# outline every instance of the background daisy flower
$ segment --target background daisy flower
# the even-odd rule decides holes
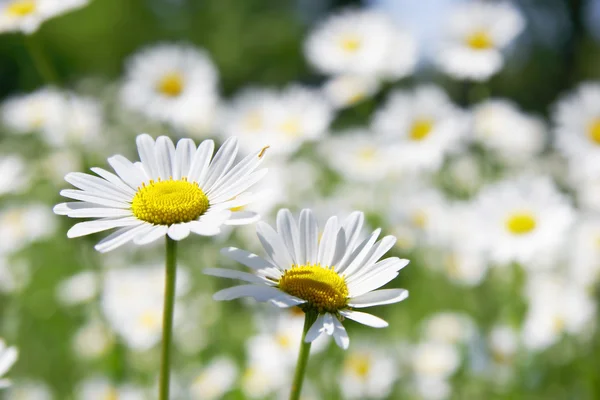
[[[399,270],[408,265],[408,260],[393,257],[379,260],[395,243],[394,236],[387,236],[377,241],[381,230],[377,229],[363,241],[358,240],[364,221],[364,215],[360,212],[355,212],[341,222],[334,216],[327,221],[320,240],[318,224],[310,209],[303,210],[297,224],[289,210],[283,209],[277,213],[277,231],[264,222],[257,225],[257,234],[267,254],[264,258],[237,248],[226,248],[222,250],[223,254],[255,270],[255,274],[217,268],[204,270],[206,274],[241,280],[250,283],[218,291],[213,298],[217,300],[230,300],[242,297],[251,297],[259,301],[268,301],[280,307],[300,306],[306,313],[315,313],[319,316],[306,334],[305,341],[312,342],[323,333],[333,336],[339,347],[346,349],[349,345],[349,339],[341,320],[348,318],[368,326],[379,328],[386,327],[387,322],[375,316],[354,309],[399,302],[408,297],[408,291],[401,289],[390,289],[376,290],[396,277]]]
[[[20,31],[26,34],[30,34],[36,31],[42,23],[48,19],[52,18],[88,4],[90,0],[2,0],[0,3],[0,33],[5,32]]]
[[[211,139],[204,141],[197,147],[191,139],[181,139],[176,146],[167,136],[161,136],[156,141],[146,134],[137,136],[137,144],[141,162],[133,163],[124,157],[117,155],[107,159],[117,175],[100,168],[91,168],[98,176],[81,173],[70,173],[64,179],[80,190],[69,189],[61,191],[61,195],[78,201],[58,204],[54,209],[55,213],[75,218],[94,218],[98,219],[75,224],[67,233],[70,238],[82,236],[115,228],[120,228],[97,244],[96,249],[102,252],[110,251],[133,240],[137,244],[146,244],[166,235],[175,240],[182,240],[192,232],[200,235],[211,236],[219,233],[222,225],[241,225],[254,222],[260,217],[252,211],[234,212],[234,208],[246,205],[251,201],[251,196],[245,191],[265,175],[267,169],[255,170],[261,163],[264,149],[248,156],[236,164],[237,142],[235,138],[228,139],[213,157],[214,143]]]
[[[3,339],[0,338],[0,378],[4,376],[16,361],[18,357],[18,350],[14,347],[7,347]],[[10,386],[10,381],[6,379],[0,379],[0,388],[4,388]]]

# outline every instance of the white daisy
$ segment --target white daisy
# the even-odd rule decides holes
[[[389,147],[393,147],[397,167],[402,171],[433,171],[438,169],[443,162],[446,155],[461,148],[467,133],[469,119],[468,114],[453,104],[445,92],[436,86],[427,85],[418,87],[412,92],[398,90],[391,93],[387,101],[375,115],[372,124],[373,130],[389,140]]]
[[[160,44],[142,50],[131,57],[127,62],[124,81],[121,91],[121,100],[127,108],[141,113],[151,119],[168,123],[191,134],[202,135],[212,128],[213,118],[216,113],[219,99],[218,90],[218,71],[206,52],[188,45],[178,44]]]
[[[399,373],[396,359],[387,347],[383,348],[379,346],[362,344],[364,345],[357,349],[352,349],[345,357],[343,365],[342,374],[340,378],[340,387],[345,399],[376,399],[389,398],[394,383],[398,377]]]
[[[60,119],[63,114],[63,100],[61,92],[51,87],[46,87],[28,94],[16,95],[5,100],[2,106],[2,121],[11,132],[18,134],[24,134],[43,131],[49,126],[54,126],[60,123]]]
[[[597,179],[600,173],[600,83],[583,83],[573,92],[561,99],[556,105],[553,116],[555,127],[557,149],[568,158],[572,175],[576,178],[582,180]]]
[[[453,344],[440,342],[434,340],[420,343],[415,346],[412,352],[412,367],[417,379],[440,379],[444,380],[450,377],[457,370],[460,365],[461,361],[460,355],[458,350]]]
[[[28,169],[28,163],[20,156],[16,154],[9,154],[7,155],[0,155],[0,196],[5,194],[18,193],[25,191],[29,188],[31,181],[31,173]]]
[[[522,163],[530,160],[538,155],[544,148],[548,135],[545,124],[540,118],[526,114],[520,111],[516,104],[502,99],[493,99],[480,104],[475,107],[473,113],[473,130],[475,139],[485,147],[498,155],[500,159],[511,164]]]
[[[582,214],[577,223],[569,243],[568,256],[569,276],[570,280],[586,287],[593,288],[600,278],[600,216],[593,214]]]
[[[308,60],[319,72],[329,75],[340,75],[344,74],[359,75],[382,79],[398,79],[413,73],[417,59],[416,43],[408,33],[398,27],[385,14],[370,10],[356,10],[350,9],[331,16],[316,27],[305,42],[305,54]]]
[[[0,254],[5,254],[15,252],[26,247],[31,243],[48,237],[53,234],[56,228],[56,217],[51,213],[46,204],[37,203],[39,204],[9,205],[4,207],[0,212],[0,236],[2,239],[0,242]]]
[[[525,26],[525,20],[519,11],[509,2],[493,3],[488,3],[481,1],[458,4],[448,17],[446,33],[436,58],[437,63],[443,72],[457,79],[468,79],[482,81],[496,73],[503,67],[504,59],[502,52],[521,32]]]
[[[455,312],[440,312],[428,318],[423,322],[423,331],[426,338],[437,341],[452,344],[461,344],[468,343],[474,336],[476,332],[474,321],[466,314]]]
[[[494,361],[499,364],[508,364],[513,360],[519,349],[519,339],[517,331],[512,327],[508,325],[496,325],[491,330],[487,339]]]
[[[310,210],[302,210],[298,224],[288,210],[279,210],[277,217],[277,231],[264,222],[257,225],[257,234],[268,255],[264,258],[237,248],[230,247],[222,250],[223,254],[255,270],[256,274],[218,268],[205,270],[207,274],[246,281],[250,283],[218,291],[214,296],[214,300],[230,300],[242,297],[251,297],[258,301],[268,301],[280,307],[300,306],[305,312],[316,313],[318,317],[306,335],[305,342],[312,342],[324,332],[333,336],[339,347],[347,349],[350,340],[340,320],[348,318],[369,326],[380,328],[388,326],[387,322],[377,317],[353,309],[400,302],[409,295],[405,289],[392,289],[374,290],[391,281],[408,262],[394,257],[378,261],[395,243],[394,236],[387,236],[376,242],[381,230],[377,230],[360,244],[358,239],[364,220],[364,215],[357,211],[340,223],[337,217],[331,217],[327,222],[320,240],[317,222]]]
[[[324,83],[322,88],[323,92],[333,106],[337,109],[341,109],[352,106],[373,96],[381,87],[380,81],[375,78],[365,76],[353,75],[342,75],[333,77]]]
[[[107,353],[112,347],[115,341],[114,335],[104,321],[99,316],[94,316],[94,317],[74,333],[72,346],[74,351],[77,356],[86,359],[97,359],[107,354]]]
[[[63,305],[70,306],[88,302],[95,298],[98,293],[99,287],[98,277],[97,274],[91,271],[83,271],[65,279],[59,283],[56,289],[56,296],[58,301]]]
[[[9,32],[20,31],[26,34],[30,34],[36,31],[43,22],[49,19],[68,12],[74,9],[82,7],[88,4],[90,0],[2,0],[0,3],[0,33],[5,32]]]
[[[91,377],[93,378],[88,378],[79,385],[77,389],[75,398],[78,400],[109,400],[113,399],[124,400],[143,400],[148,398],[146,393],[138,387],[129,384],[117,385],[111,383],[108,379],[101,377]]]
[[[161,136],[155,142],[147,133],[137,136],[137,144],[141,162],[133,163],[119,154],[108,159],[117,175],[100,168],[91,168],[99,177],[82,173],[70,173],[64,179],[81,190],[63,190],[60,195],[79,201],[59,204],[54,209],[55,213],[75,218],[98,218],[98,220],[78,223],[71,228],[67,234],[70,238],[82,236],[115,228],[120,228],[96,245],[97,250],[103,252],[112,250],[133,240],[137,244],[146,244],[166,235],[175,240],[182,240],[192,232],[201,235],[210,236],[218,234],[223,224],[240,225],[255,222],[259,216],[251,211],[234,212],[230,209],[248,204],[251,200],[250,194],[245,191],[265,175],[266,169],[253,172],[261,163],[265,149],[250,155],[234,165],[238,147],[236,138],[229,138],[212,158],[214,144],[212,140],[205,140],[197,147],[191,139],[181,139],[175,146],[169,137]]]
[[[192,400],[199,399],[208,399],[206,400],[220,399],[232,388],[237,378],[238,372],[238,368],[232,359],[221,357],[211,360],[211,361],[192,382],[190,389],[190,397]]]
[[[245,89],[236,97],[221,116],[221,134],[225,138],[235,135],[239,138],[242,152],[247,152],[261,144],[270,146],[274,154],[282,154],[286,155],[295,152],[304,142],[318,139],[326,132],[333,118],[333,109],[323,94],[318,90],[296,84],[292,84],[280,91],[269,89]]]
[[[478,234],[482,240],[492,262],[503,264],[518,262],[527,267],[541,267],[545,263],[555,259],[574,220],[574,212],[568,199],[558,191],[553,182],[548,177],[520,177],[491,185],[483,189],[474,201],[474,207],[479,216]]]
[[[54,398],[51,390],[46,383],[35,381],[19,381],[12,385],[7,395],[7,400],[53,400]]]
[[[4,340],[0,338],[0,389],[10,386],[10,380],[2,378],[8,371],[16,361],[18,357],[18,350],[14,347],[6,347]]]

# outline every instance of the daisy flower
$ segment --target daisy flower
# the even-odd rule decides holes
[[[8,194],[18,194],[26,191],[30,187],[32,174],[28,168],[28,164],[19,154],[8,154],[6,155],[0,155],[0,196]]]
[[[556,148],[570,160],[570,168],[574,177],[584,180],[600,177],[600,83],[583,83],[572,93],[562,98],[556,105],[553,116],[556,138]]]
[[[322,88],[324,94],[336,109],[341,109],[352,106],[362,101],[372,97],[380,88],[381,84],[378,79],[371,77],[355,75],[340,75],[332,78],[325,82]]]
[[[178,44],[162,44],[152,47],[146,48],[135,54],[127,61],[124,81],[121,91],[121,100],[127,108],[139,112],[149,118],[160,122],[169,123],[178,128],[201,135],[208,131],[212,126],[219,99],[218,90],[218,71],[206,52],[188,45]]]
[[[394,383],[399,375],[399,369],[394,356],[387,347],[384,348],[365,343],[364,342],[360,348],[351,350],[344,360],[340,384],[345,399],[378,399],[389,398]]]
[[[100,168],[91,168],[100,177],[82,173],[71,173],[66,175],[65,180],[81,190],[70,189],[61,191],[61,195],[78,201],[58,204],[54,209],[55,213],[75,218],[97,218],[97,220],[78,223],[67,232],[69,238],[82,236],[115,228],[120,228],[96,245],[96,249],[101,252],[113,250],[133,240],[137,244],[146,244],[166,235],[175,240],[182,240],[192,232],[200,235],[211,236],[219,233],[222,225],[241,225],[254,222],[259,218],[258,214],[248,211],[235,212],[231,209],[249,204],[251,195],[245,191],[265,175],[266,169],[253,172],[261,163],[265,149],[250,155],[235,164],[238,147],[236,138],[229,138],[212,158],[215,143],[211,140],[205,140],[197,147],[191,139],[181,139],[176,146],[167,136],[161,136],[156,141],[146,134],[137,136],[137,145],[141,162],[133,163],[124,157],[117,155],[107,159],[117,175]]]
[[[504,59],[502,52],[522,31],[525,26],[525,20],[519,11],[508,2],[494,3],[488,3],[481,1],[476,1],[457,5],[455,10],[450,13],[443,42],[436,57],[436,61],[440,69],[445,73],[455,78],[483,81],[496,73],[503,67]]]
[[[277,231],[264,222],[257,225],[257,234],[267,254],[265,258],[233,247],[222,249],[223,254],[255,270],[255,274],[219,268],[204,270],[209,275],[242,280],[250,283],[218,291],[214,296],[214,300],[231,300],[243,297],[251,297],[258,301],[268,301],[280,307],[300,306],[306,313],[319,314],[306,334],[305,342],[310,343],[323,333],[333,336],[339,347],[348,349],[349,339],[341,320],[348,318],[371,327],[382,328],[388,326],[387,322],[375,316],[354,309],[399,302],[408,297],[408,291],[401,289],[374,290],[389,282],[398,275],[398,271],[407,265],[409,261],[394,257],[378,261],[395,243],[394,236],[387,236],[376,242],[381,230],[377,229],[365,241],[359,242],[358,237],[364,222],[364,215],[360,212],[354,212],[346,219],[340,222],[337,217],[331,217],[327,222],[319,241],[320,231],[315,218],[309,209],[302,210],[298,223],[294,220],[290,210],[282,209],[277,214]]]
[[[391,93],[388,99],[381,109],[377,111],[372,122],[372,128],[376,133],[389,140],[388,147],[393,147],[395,164],[402,171],[418,172],[423,171],[435,171],[441,166],[447,154],[459,150],[463,144],[469,127],[469,118],[467,113],[454,105],[443,90],[433,85],[419,86],[413,92],[397,90]]]
[[[2,378],[8,371],[16,361],[18,357],[18,350],[14,347],[6,347],[4,340],[0,338],[0,389],[10,386],[10,381]]]
[[[396,26],[388,16],[379,12],[368,10],[347,10],[333,15],[318,25],[305,42],[305,54],[308,60],[319,72],[329,75],[341,75],[345,74],[366,76],[381,79],[399,79],[413,73],[417,59],[417,53],[415,41],[408,33]]]
[[[49,19],[68,12],[74,9],[82,7],[88,4],[90,0],[0,0],[0,33],[5,32],[9,32],[20,31],[26,34],[31,34],[38,30],[39,26],[45,21]]]
[[[221,399],[235,384],[238,374],[238,368],[234,361],[225,357],[219,357],[214,359],[204,368],[201,371],[192,382],[189,391],[191,399],[203,399],[212,400]]]

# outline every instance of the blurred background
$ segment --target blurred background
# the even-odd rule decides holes
[[[160,352],[163,244],[141,247],[132,245],[101,256],[93,247],[106,233],[68,240],[65,233],[76,221],[54,215],[65,173],[107,166],[106,158],[117,153],[136,161],[135,136],[140,133],[222,141],[228,136],[239,135],[242,154],[270,144],[265,196],[254,206],[270,224],[279,208],[313,208],[323,224],[330,215],[344,216],[356,209],[366,212],[369,226],[399,238],[392,254],[412,261],[389,286],[409,289],[410,297],[403,303],[373,310],[391,325],[378,331],[349,322],[350,348],[346,353],[324,340],[314,345],[304,399],[600,399],[600,338],[596,331],[600,250],[600,0],[521,0],[510,2],[450,0],[378,0],[362,1],[288,0],[92,0],[85,6],[46,21],[33,35],[5,31],[0,37],[0,337],[19,350],[19,359],[7,375],[13,386],[0,392],[0,399],[154,399]],[[261,253],[253,227],[245,227],[214,238],[191,237],[181,244],[173,378],[175,399],[286,399],[302,329],[302,316],[251,302],[215,303],[210,296],[232,282],[202,275],[203,267],[238,267],[219,255],[219,248],[232,245]],[[184,79],[166,86],[155,81],[180,66]],[[47,64],[51,74],[39,73]]]

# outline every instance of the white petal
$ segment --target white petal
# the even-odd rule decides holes
[[[352,253],[348,252],[344,258],[339,264],[339,268],[335,268],[339,275],[343,273],[349,278],[353,272],[361,266],[364,259],[369,254],[381,231],[381,229],[377,229],[357,247]]]
[[[344,230],[346,234],[346,240],[347,248],[352,251],[360,236],[360,233],[364,223],[364,213],[359,211],[355,211],[348,216],[344,221],[342,225]]]
[[[336,216],[329,218],[325,226],[324,231],[319,244],[318,259],[318,263],[325,267],[325,266],[329,267],[332,266],[331,262],[333,258],[335,252],[338,232],[339,229],[338,220]]]
[[[356,271],[358,273],[346,278],[346,282],[350,291],[351,290],[359,286],[364,282],[376,275],[396,272],[396,273],[406,266],[409,262],[409,260],[403,259],[396,257],[391,257],[380,261],[371,267],[366,269],[363,271]]]
[[[154,225],[150,230],[143,235],[139,235],[134,238],[134,243],[138,245],[145,245],[153,242],[166,235],[168,230],[168,226],[164,225]]]
[[[143,235],[147,233],[152,227],[152,225],[145,223],[135,226],[122,228],[116,231],[99,242],[95,247],[96,250],[102,253],[110,251],[115,249],[127,243],[133,239],[138,235]]]
[[[348,306],[354,308],[360,308],[397,303],[404,300],[408,297],[409,293],[406,289],[382,289],[369,292],[357,297],[351,298]]]
[[[337,318],[333,318],[334,329],[333,336],[336,343],[339,347],[345,350],[349,347],[349,338],[347,332],[342,324]]]
[[[384,320],[371,314],[355,311],[345,310],[347,311],[340,311],[340,314],[347,318],[368,326],[376,328],[383,328],[388,326],[389,324]]]
[[[173,175],[173,165],[175,161],[175,147],[171,139],[166,136],[161,136],[157,138],[154,148],[155,154],[156,163],[157,162],[159,177],[165,180],[170,179]]]
[[[90,169],[98,175],[110,182],[114,185],[118,187],[123,191],[133,196],[136,194],[136,191],[116,175],[110,172],[98,167],[94,167]]]
[[[305,337],[305,342],[310,343],[317,339],[325,330],[324,325],[325,316],[330,314],[320,314],[312,325],[309,329]]]
[[[302,264],[302,259],[299,248],[300,248],[298,228],[291,212],[287,209],[282,209],[278,211],[276,219],[277,231],[286,247],[289,254],[293,260],[293,264]]]
[[[108,162],[115,171],[118,176],[128,185],[132,188],[136,189],[142,185],[142,183],[146,181],[146,177],[144,173],[137,168],[133,163],[126,158],[119,155],[115,155],[115,156],[108,158]]]
[[[257,255],[244,250],[233,247],[228,247],[220,250],[221,254],[250,268],[256,270],[271,269],[275,269],[279,271],[275,266]]]
[[[250,211],[240,211],[236,212],[232,212],[230,218],[223,222],[227,225],[234,225],[236,226],[241,225],[245,225],[254,223],[260,220],[260,216],[258,213]]]
[[[263,222],[257,222],[257,234],[261,243],[267,254],[274,264],[283,269],[285,269],[292,266],[293,261],[286,247],[281,238],[271,226]]]
[[[217,152],[210,165],[207,177],[205,182],[202,186],[205,192],[209,192],[212,188],[213,185],[217,184],[220,178],[226,174],[236,158],[238,146],[237,138],[233,137],[229,137],[224,143]]]
[[[211,190],[214,196],[218,196],[225,191],[224,185],[230,185],[228,183],[243,180],[262,163],[264,157],[259,157],[260,151],[247,156],[224,175],[220,182],[212,187]]]
[[[196,148],[194,141],[191,139],[180,139],[177,144],[175,157],[176,161],[173,166],[173,179],[178,180],[183,177],[187,177],[193,158]]]
[[[80,222],[71,227],[67,233],[67,237],[71,238],[75,238],[111,229],[119,227],[133,226],[143,224],[143,222],[134,217],[124,217],[126,218],[112,219],[104,219],[92,221]]]
[[[188,223],[190,231],[196,234],[203,236],[214,236],[220,234],[221,230],[219,226],[212,223],[197,221],[192,221]]]
[[[125,208],[129,209],[131,206],[127,203],[112,199],[106,198],[106,195],[100,194],[92,194],[83,191],[71,189],[65,189],[60,192],[61,196],[69,198],[88,202],[93,203],[104,206],[116,208]]]
[[[170,225],[167,233],[171,239],[178,241],[182,240],[188,237],[190,233],[190,228],[189,223],[179,223],[171,225]]]
[[[74,210],[69,211],[67,215],[72,218],[114,218],[121,217],[132,216],[131,210],[124,209],[108,208],[100,207],[102,208],[93,208],[82,208]]]
[[[202,272],[207,275],[233,279],[237,279],[245,281],[250,283],[261,284],[266,284],[270,286],[274,285],[275,282],[256,275],[245,272],[230,269],[212,268],[205,268]]]
[[[235,197],[239,195],[255,184],[263,178],[267,174],[268,170],[266,167],[249,175],[241,179],[230,184],[224,183],[223,190],[216,193],[212,193],[208,195],[209,199],[215,202],[219,202],[226,201]]]
[[[231,300],[243,297],[251,297],[260,302],[264,302],[279,298],[283,292],[276,288],[264,285],[258,285],[250,284],[248,285],[241,285],[221,290],[213,295],[213,299],[218,301],[225,300]]]
[[[374,274],[369,276],[359,283],[348,284],[348,288],[351,298],[354,298],[362,295],[368,292],[370,292],[386,284],[398,276],[398,272],[393,270],[389,270],[383,272]]]
[[[204,188],[204,181],[209,169],[209,167],[214,149],[214,142],[211,140],[203,140],[201,143],[195,153],[188,174],[188,180],[197,182],[201,188]]]
[[[159,176],[158,161],[157,163],[154,147],[155,149],[155,144],[153,139],[150,135],[146,134],[142,134],[137,136],[136,141],[139,156],[145,170],[151,179],[157,179]]]
[[[381,241],[377,242],[365,257],[359,268],[353,273],[347,270],[346,273],[348,275],[347,282],[355,281],[359,279],[363,276],[370,273],[374,270],[374,266],[383,255],[392,248],[396,241],[396,238],[393,236],[385,236]]]
[[[18,350],[14,347],[10,347],[4,350],[0,356],[0,376],[4,375],[12,366],[16,361],[18,357]]]
[[[319,233],[318,226],[314,215],[310,209],[302,209],[300,216],[299,230],[300,246],[303,254],[301,264],[317,264]]]
[[[125,192],[111,183],[103,179],[91,175],[78,172],[74,172],[66,175],[64,180],[66,181],[79,189],[93,193],[98,192],[105,193],[106,195],[119,201],[127,202],[131,201],[132,197],[129,193]]]

